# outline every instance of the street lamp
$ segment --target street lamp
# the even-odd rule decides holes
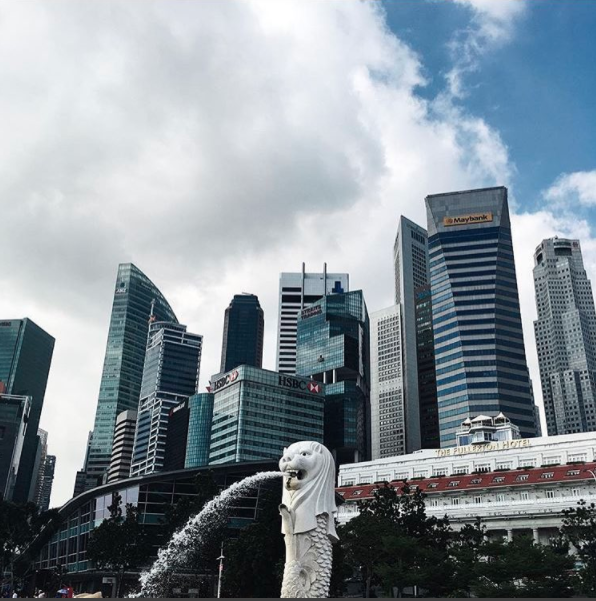
[[[219,562],[218,584],[217,595],[217,599],[221,598],[221,589],[223,570],[223,561],[225,558],[223,554],[223,543],[222,541],[221,547],[220,556],[217,558]]]

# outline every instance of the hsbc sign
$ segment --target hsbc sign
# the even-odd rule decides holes
[[[221,378],[212,383],[211,388],[211,392],[215,392],[221,389],[227,385],[235,381],[238,377],[238,371],[234,370]]]
[[[289,376],[279,375],[279,379],[278,381],[279,385],[289,388],[303,391],[307,391],[314,394],[319,394],[322,390],[322,386],[320,383],[312,381],[307,381],[296,378]]]

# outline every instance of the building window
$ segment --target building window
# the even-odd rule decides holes
[[[439,483],[429,483],[427,487],[428,489],[432,489],[437,488],[438,484]]]
[[[573,498],[574,497],[579,497],[581,494],[580,489],[575,488],[571,490]]]
[[[352,496],[359,496],[361,495],[363,491],[361,490],[357,490],[352,493]]]
[[[351,479],[349,480],[344,480],[343,482],[343,486],[350,487],[355,485],[355,480]]]
[[[447,485],[450,487],[455,487],[459,485],[460,483],[460,481],[452,481]]]
[[[467,474],[467,466],[458,466],[454,468],[454,474],[460,475]]]
[[[458,498],[453,498],[452,501],[452,505],[459,505],[460,503],[460,499]]]
[[[470,481],[470,485],[474,485],[479,484],[482,482],[482,478],[475,478]]]
[[[521,492],[521,493],[520,497],[522,501],[527,500],[529,500],[529,493],[527,492]]]
[[[496,501],[499,502],[505,502],[505,494],[501,493],[500,493],[496,495]]]
[[[498,477],[494,477],[492,482],[495,483],[501,483],[505,481],[505,477],[501,476],[496,476]]]
[[[434,468],[433,471],[433,475],[434,477],[439,476],[443,476],[447,475],[447,468]]]
[[[516,478],[516,482],[518,482],[527,481],[529,477],[529,474],[521,474],[523,475],[518,475]]]
[[[568,476],[575,476],[580,475],[580,470],[568,470],[566,474]]]
[[[479,504],[482,503],[482,498],[481,496],[478,496],[474,497],[474,502],[475,504]]]
[[[540,477],[542,479],[552,479],[554,476],[554,472],[544,472],[546,473],[542,473]]]
[[[551,499],[555,497],[555,491],[551,490],[547,490],[549,491],[546,491],[546,498],[547,498]]]

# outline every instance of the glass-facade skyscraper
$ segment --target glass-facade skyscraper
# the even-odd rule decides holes
[[[17,476],[21,459],[23,446],[27,430],[27,425],[31,404],[31,398],[26,396],[10,395],[1,393],[4,387],[0,387],[0,499],[12,501]]]
[[[124,410],[137,410],[139,403],[149,324],[153,303],[153,315],[157,321],[177,322],[176,316],[165,298],[151,280],[132,263],[119,264],[115,288],[113,304],[94,427],[90,440],[85,464],[86,480],[86,488],[91,488],[102,483],[110,463],[116,418]]]
[[[506,188],[498,187],[470,191],[431,195],[426,198],[428,223],[433,323],[441,447],[456,445],[455,433],[465,419],[483,414],[493,416],[503,413],[520,428],[523,437],[536,436],[535,416],[523,337]]]
[[[322,273],[310,273],[305,271],[305,266],[303,262],[301,273],[281,273],[279,287],[279,305],[277,355],[276,370],[282,373],[296,374],[296,347],[297,323],[301,311],[307,308],[327,294],[342,293],[349,291],[349,275],[344,273],[327,273],[326,263]]]
[[[369,318],[362,291],[355,291],[327,295],[301,312],[297,330],[297,353],[296,368],[297,374],[325,384],[325,421],[324,444],[334,453],[337,464],[366,460],[370,455],[370,398],[369,394],[370,370]]]
[[[209,456],[212,424],[214,403],[214,393],[199,393],[190,397],[188,402],[189,408],[189,417],[185,463],[185,468],[191,468],[203,466],[209,464]]]
[[[6,385],[6,394],[31,396],[31,405],[25,438],[21,455],[19,470],[13,492],[13,501],[23,503],[28,501],[33,478],[36,474],[35,466],[39,442],[37,434],[43,405],[47,382],[55,342],[54,338],[28,318],[0,321],[0,381]]]
[[[209,464],[251,461],[266,459],[279,459],[285,447],[300,440],[323,442],[324,386],[311,380],[247,366],[240,366],[230,372],[213,376],[211,383],[211,390],[214,396],[209,452]],[[192,410],[188,438],[190,446],[194,436]],[[195,402],[205,403],[204,409],[208,412],[208,398],[198,399],[194,397]],[[187,466],[193,461],[189,448],[187,452]]]
[[[226,372],[242,364],[258,367],[262,367],[264,329],[264,314],[259,302],[258,297],[252,294],[244,293],[239,295],[235,295],[225,312],[220,372]]]
[[[163,468],[169,415],[171,410],[189,397],[197,392],[199,376],[203,337],[197,334],[189,333],[185,325],[162,322],[154,322],[150,325],[139,404],[131,469],[131,476],[150,474]]]
[[[538,320],[534,324],[548,436],[590,431],[596,431],[596,314],[591,284],[584,267],[579,240],[556,238],[543,240],[534,253],[534,279]]]

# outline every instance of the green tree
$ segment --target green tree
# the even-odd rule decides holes
[[[561,532],[564,538],[575,547],[582,565],[578,572],[580,582],[581,592],[592,597],[596,596],[596,503],[587,504],[584,500],[579,500],[577,507],[563,511],[564,517]]]
[[[486,537],[486,529],[478,517],[473,524],[465,524],[458,532],[454,532],[451,538],[449,550],[453,572],[451,578],[452,590],[448,592],[451,596],[464,597],[470,597],[477,567],[481,558],[483,547]]]
[[[87,552],[88,556],[99,568],[112,571],[116,574],[117,582],[117,597],[120,597],[124,574],[128,570],[140,568],[148,559],[151,553],[151,546],[145,529],[139,522],[138,508],[131,504],[126,504],[124,517],[122,510],[122,497],[116,492],[108,509],[111,516],[106,519],[96,528],[92,532],[89,539]]]
[[[568,554],[568,547],[557,545],[553,547],[536,544],[528,537],[519,537],[510,542],[498,541],[485,541],[481,547],[479,560],[474,570],[474,580],[472,584],[472,592],[476,597],[518,598],[558,598],[571,597],[573,593],[571,578],[574,561]]]

